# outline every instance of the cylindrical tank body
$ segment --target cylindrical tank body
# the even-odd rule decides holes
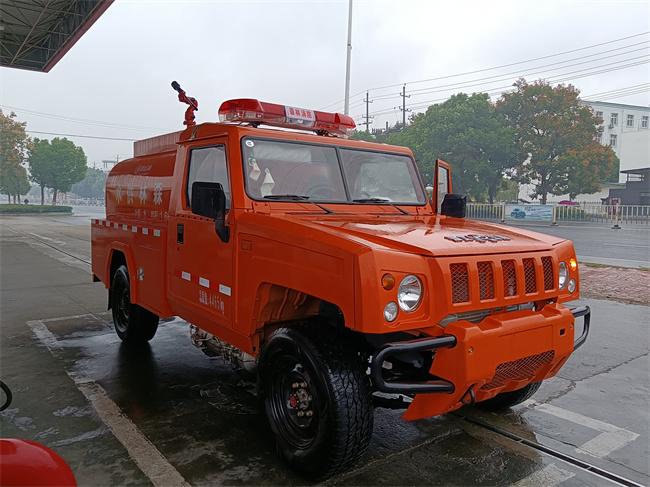
[[[114,167],[107,178],[106,187],[106,216],[109,221],[130,220],[136,220],[142,223],[167,222],[169,211],[169,201],[176,157],[176,151],[141,156],[122,161]]]

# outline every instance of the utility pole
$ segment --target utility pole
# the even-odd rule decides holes
[[[349,0],[348,32],[347,47],[346,75],[345,90],[345,97],[344,114],[349,116],[349,107],[350,85],[350,73],[351,53],[352,47],[351,43],[352,29],[352,0]]]
[[[369,116],[369,103],[371,103],[374,101],[369,100],[369,93],[367,90],[366,97],[363,101],[366,103],[366,115],[362,117],[365,118],[366,132],[370,131],[369,130],[369,128],[370,120],[375,117],[373,117]]]
[[[402,106],[400,107],[400,111],[401,109],[403,113],[403,125],[402,129],[403,131],[406,127],[406,112],[409,111],[410,113],[411,109],[407,110],[406,107],[406,103],[405,101],[407,97],[410,98],[410,95],[406,95],[405,92],[405,85],[406,87],[405,83],[403,86],[403,90],[400,94],[402,97]]]

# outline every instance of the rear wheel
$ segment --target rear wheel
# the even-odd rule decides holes
[[[541,382],[533,382],[520,389],[513,391],[498,394],[493,398],[483,401],[477,403],[477,406],[487,409],[497,410],[500,409],[505,409],[521,403],[530,398],[541,387]]]
[[[290,467],[308,478],[325,479],[351,466],[363,455],[371,439],[373,424],[372,399],[370,385],[361,360],[352,352],[347,350],[339,340],[324,331],[325,324],[319,327],[297,325],[276,330],[270,337],[260,357],[261,396],[266,414],[275,437],[280,455],[287,461]]]
[[[111,304],[113,320],[116,332],[122,341],[130,343],[143,343],[152,339],[157,330],[159,320],[158,316],[136,304],[131,303],[130,294],[130,283],[128,269],[123,264],[116,271],[114,275],[111,287]]]

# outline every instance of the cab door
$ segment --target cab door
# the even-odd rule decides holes
[[[192,184],[197,181],[221,183],[226,194],[226,212],[230,207],[230,183],[229,179],[227,139],[212,140],[209,145],[191,146],[187,152],[184,171],[184,187],[180,193],[182,202],[177,202],[177,212],[169,217],[170,241],[168,260],[170,296],[186,313],[188,320],[209,332],[218,333],[215,327],[232,327],[233,315],[233,237],[223,242],[215,232],[215,219],[194,214],[191,209],[192,193]]]

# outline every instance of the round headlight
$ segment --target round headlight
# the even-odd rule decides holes
[[[391,322],[395,320],[397,316],[398,312],[398,307],[396,303],[394,302],[389,302],[386,306],[384,310],[384,318],[387,322]]]
[[[569,282],[568,286],[568,290],[571,294],[572,293],[576,290],[576,281],[573,279],[572,278]]]
[[[567,286],[569,274],[567,264],[564,262],[560,262],[559,265],[559,279],[558,283],[559,285],[559,289],[562,290]]]
[[[406,312],[413,312],[420,305],[422,298],[422,284],[419,278],[413,275],[407,275],[401,282],[398,289],[398,304],[401,309]]]

